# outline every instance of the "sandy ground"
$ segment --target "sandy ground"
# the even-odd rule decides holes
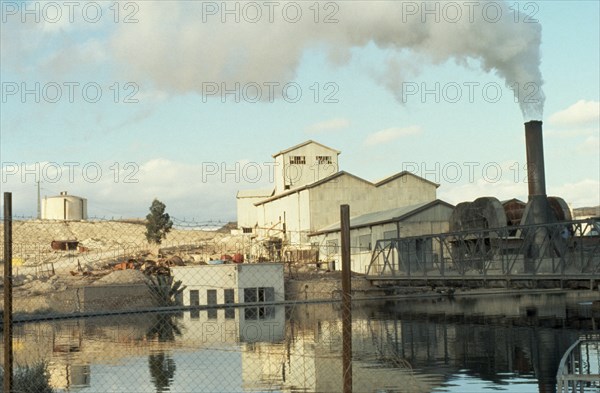
[[[145,226],[139,223],[116,221],[93,221],[75,222],[31,220],[14,220],[13,225],[13,257],[14,293],[15,297],[39,296],[91,285],[135,284],[144,282],[145,276],[139,271],[114,271],[114,265],[130,259],[156,261],[161,257],[178,256],[188,265],[204,263],[211,259],[218,259],[224,254],[247,253],[243,237],[231,235],[228,231],[190,230],[173,229],[159,247],[149,245],[145,237]],[[312,281],[333,291],[341,282],[341,272],[317,272],[315,268],[295,265],[284,268],[286,276],[291,282]],[[51,249],[52,240],[77,240],[84,249],[68,251]],[[0,225],[0,236],[3,236],[3,227]],[[3,265],[0,269],[3,274]]]
[[[15,290],[15,296],[45,293],[89,285],[95,281],[105,284],[123,284],[140,282],[143,277],[142,272],[113,271],[113,265],[132,258],[139,260],[156,260],[164,256],[180,256],[186,264],[202,263],[210,259],[218,259],[224,254],[232,254],[243,251],[243,242],[241,237],[232,236],[225,231],[211,231],[200,228],[187,230],[173,229],[159,247],[148,243],[145,237],[145,226],[139,223],[115,221],[70,221],[14,220],[13,225],[13,271]],[[52,240],[77,240],[82,249],[68,251],[51,249]],[[0,237],[3,237],[3,226],[0,226]],[[3,264],[0,269],[3,275]]]

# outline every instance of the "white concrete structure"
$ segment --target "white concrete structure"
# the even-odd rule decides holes
[[[87,220],[87,199],[72,195],[68,195],[66,191],[65,192],[61,192],[59,196],[45,197],[41,202],[41,218],[48,220]]]
[[[271,190],[250,190],[240,191],[237,198],[238,226],[246,233],[253,233],[260,238],[279,237],[294,245],[308,245],[308,234],[339,221],[339,205],[350,204],[353,214],[360,215],[412,205],[434,201],[436,197],[437,184],[408,172],[401,172],[377,182],[370,182],[344,171],[338,171],[338,156],[340,152],[313,141],[308,141],[273,155],[276,161],[275,170],[275,188]]]
[[[223,342],[229,341],[233,342],[240,341],[248,342],[263,341],[277,342],[282,340],[284,336],[285,316],[284,307],[271,304],[261,306],[260,303],[276,302],[285,300],[284,287],[283,263],[261,263],[259,264],[228,264],[172,267],[171,272],[175,281],[179,280],[186,286],[178,302],[184,306],[253,303],[252,306],[241,308],[215,308],[204,310],[194,310],[184,313],[184,320],[187,326],[200,326],[200,329],[192,329],[186,336],[187,340],[206,340],[208,335],[215,339],[221,338]]]
[[[351,262],[351,270],[358,273],[365,273],[369,265],[373,248],[378,240],[390,239],[447,232],[449,228],[449,220],[454,208],[452,204],[439,200],[356,216],[351,208],[350,230]],[[340,221],[313,233],[309,234],[310,242],[319,246],[319,258],[331,268],[340,269],[341,256],[340,251]]]
[[[255,264],[230,264],[170,267],[173,277],[187,287],[183,292],[182,305],[188,306],[193,305],[210,305],[236,303],[283,301],[285,297],[284,292],[283,263],[257,263]],[[255,294],[251,293],[253,288]]]

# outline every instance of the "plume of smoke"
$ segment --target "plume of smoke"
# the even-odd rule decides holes
[[[282,12],[288,3],[276,1],[277,7],[270,9],[260,2],[256,3],[263,16],[255,19],[257,7],[244,11],[248,2],[143,2],[137,17],[140,22],[134,25],[122,25],[113,38],[111,45],[117,56],[136,76],[148,78],[159,89],[176,93],[201,92],[206,82],[234,84],[292,81],[306,49],[325,48],[336,64],[351,61],[351,49],[373,44],[380,48],[414,54],[412,67],[395,61],[388,64],[389,78],[382,78],[382,83],[396,94],[405,76],[403,69],[418,70],[421,60],[437,64],[453,59],[460,63],[476,59],[484,71],[497,73],[514,92],[526,120],[542,118],[544,99],[540,66],[541,27],[539,23],[528,23],[526,16],[513,9],[504,1],[453,3],[459,7],[452,11],[452,21],[442,13],[446,2],[378,2],[354,1],[332,3],[327,10],[322,2],[317,24],[313,3],[298,2],[303,16],[292,23]],[[235,11],[230,14],[224,13],[224,7]],[[327,15],[333,23],[323,23]],[[433,13],[425,14],[425,5]],[[456,18],[456,9],[460,11],[460,18]],[[235,8],[239,9],[236,22]]]

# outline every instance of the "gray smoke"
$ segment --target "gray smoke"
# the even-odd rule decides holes
[[[118,58],[136,77],[150,79],[156,88],[177,93],[196,92],[206,93],[207,83],[244,84],[293,80],[297,68],[307,50],[320,48],[326,50],[334,63],[344,64],[352,59],[351,49],[373,44],[380,48],[407,55],[402,62],[389,61],[388,68],[389,76],[380,82],[398,96],[407,69],[417,73],[422,60],[438,65],[450,59],[463,64],[478,62],[484,71],[497,73],[514,92],[526,120],[542,118],[544,98],[540,68],[541,25],[528,19],[529,15],[509,8],[509,4],[503,1],[464,2],[363,2],[357,1],[320,3],[318,16],[312,2],[273,2],[276,6],[272,8],[260,2],[141,2],[136,24],[120,24],[111,44]],[[226,14],[224,7],[234,12]],[[302,14],[297,18],[298,6]],[[335,23],[324,23],[326,18]]]

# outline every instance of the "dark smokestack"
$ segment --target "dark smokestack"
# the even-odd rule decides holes
[[[550,214],[550,209],[547,198],[546,191],[543,148],[542,125],[542,121],[528,121],[525,125],[528,184],[528,189],[529,193],[528,200],[528,208],[526,208],[526,224],[544,224],[552,221]]]
[[[527,161],[529,200],[531,200],[535,196],[542,196],[546,197],[546,189],[544,163],[542,128],[542,121],[530,121],[525,124],[526,149]]]

